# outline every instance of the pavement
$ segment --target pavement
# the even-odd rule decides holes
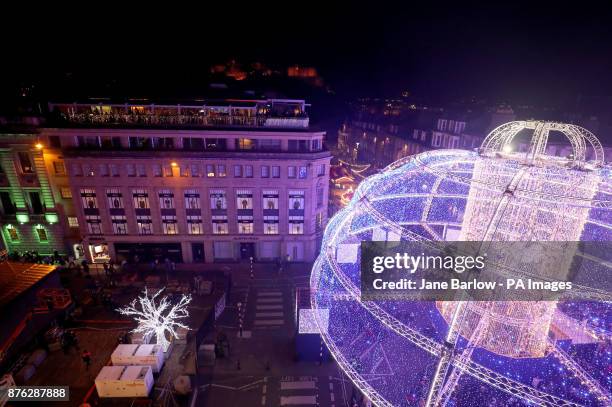
[[[309,268],[305,265],[293,265],[289,271],[279,275],[274,266],[255,270],[253,279],[248,275],[234,274],[234,283],[232,291],[232,306],[228,308],[218,322],[217,329],[223,329],[230,339],[230,355],[216,360],[214,366],[203,367],[199,369],[197,392],[189,405],[206,407],[257,406],[323,406],[334,407],[345,406],[352,390],[351,385],[332,361],[316,362],[296,361],[295,343],[296,327],[293,307],[295,287],[308,286]],[[240,316],[244,312],[242,337],[240,335]]]
[[[193,407],[198,406],[214,407],[285,406],[345,406],[353,391],[352,386],[342,374],[333,361],[316,362],[296,361],[295,338],[296,332],[293,307],[295,287],[308,287],[310,264],[291,264],[279,275],[276,264],[260,263],[234,263],[230,264],[179,265],[168,277],[183,282],[190,281],[195,273],[212,280],[219,289],[225,285],[224,280],[231,279],[231,289],[226,308],[204,341],[213,342],[221,330],[229,337],[230,353],[222,358],[217,358],[213,366],[196,366],[194,337],[186,344],[176,345],[171,357],[156,378],[155,391],[150,399],[155,402],[161,388],[175,377],[182,374],[194,374],[194,390],[189,398],[175,397],[177,405]],[[118,343],[118,337],[133,326],[113,309],[127,303],[136,296],[144,284],[141,280],[111,288],[96,288],[104,285],[104,274],[92,270],[92,279],[73,275],[68,282],[83,312],[76,323],[75,330],[81,350],[71,349],[67,355],[60,351],[52,352],[30,381],[28,385],[70,385],[71,402],[47,405],[78,406],[85,400],[94,405],[130,405],[135,401],[145,402],[147,400],[98,399],[93,384],[97,373],[110,359],[110,355]],[[195,296],[190,308],[190,326],[199,327],[221,294],[217,292],[210,296]],[[91,301],[87,292],[99,290],[112,292],[114,304],[106,308],[98,301]],[[84,348],[92,352],[92,364],[87,370],[79,354]],[[140,273],[142,278],[151,271],[146,269]],[[158,271],[163,283],[165,271]],[[242,318],[242,337],[239,331]]]

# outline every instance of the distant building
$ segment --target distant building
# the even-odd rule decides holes
[[[43,146],[41,154],[50,157],[46,167],[61,163],[64,174],[55,191],[60,199],[72,199],[74,207],[67,211],[55,211],[62,225],[79,230],[85,255],[93,262],[104,262],[109,260],[195,262],[287,259],[291,261],[313,261],[318,251],[322,232],[327,219],[329,167],[331,155],[323,146],[324,132],[309,130],[308,106],[303,100],[226,100],[182,105],[109,104],[50,104],[52,121],[36,135]],[[61,190],[65,178],[70,187],[67,191]]]

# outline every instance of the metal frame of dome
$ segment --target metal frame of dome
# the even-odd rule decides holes
[[[360,289],[343,271],[336,258],[336,245],[341,231],[352,223],[356,215],[349,212],[357,209],[371,217],[378,226],[400,239],[427,241],[440,240],[434,237],[429,239],[406,228],[407,224],[398,224],[376,208],[377,183],[386,175],[411,165],[411,170],[420,170],[437,175],[436,181],[431,185],[426,193],[411,193],[399,197],[407,199],[425,199],[425,204],[419,219],[414,224],[426,224],[432,205],[434,194],[438,194],[442,179],[451,179],[459,183],[470,185],[479,181],[485,189],[488,183],[439,168],[435,161],[447,164],[460,165],[478,157],[468,152],[455,150],[439,150],[401,159],[385,168],[382,173],[364,180],[358,188],[350,205],[333,218],[326,229],[321,254],[314,265],[311,280],[311,299],[313,308],[318,308],[318,295],[323,284],[336,284],[349,301],[355,301],[375,320],[399,336],[438,359],[436,370],[429,389],[426,406],[444,405],[454,390],[462,374],[466,374],[507,393],[532,403],[548,406],[576,406],[580,404],[542,391],[499,373],[470,358],[473,350],[457,354],[448,345],[456,342],[459,335],[458,329],[449,329],[444,342],[436,341],[406,324],[374,302],[361,302]],[[581,127],[559,123],[534,121],[507,123],[492,131],[485,140],[479,152],[483,158],[491,157],[519,161],[518,166],[549,165],[557,167],[564,162],[573,163],[570,168],[603,171],[606,180],[612,179],[610,169],[603,166],[603,149],[594,135]],[[344,356],[318,318],[315,311],[315,320],[319,326],[323,339],[341,368],[376,406],[389,406],[393,405],[371,385]],[[565,367],[603,403],[612,403],[612,398],[605,388],[559,347],[549,344],[548,348]],[[559,131],[567,136],[574,150],[573,157],[558,160],[544,154],[550,130]],[[509,154],[505,149],[522,129],[534,129],[528,153],[521,159],[517,153]],[[612,203],[608,199],[595,198],[588,202],[584,201],[577,204],[591,208],[611,209]],[[593,300],[610,302],[610,294],[590,288],[581,287]],[[586,162],[586,148],[587,142],[594,150],[595,160]],[[324,276],[323,266],[330,267],[332,276]],[[401,181],[401,177],[396,177],[392,182]],[[612,195],[612,188],[605,192]],[[550,197],[554,201],[560,197]],[[465,198],[465,194],[456,196]]]

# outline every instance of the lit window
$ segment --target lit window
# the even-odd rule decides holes
[[[212,216],[213,235],[214,234],[228,234],[228,223],[227,216]]]
[[[242,210],[252,210],[252,191],[250,190],[237,190],[236,193],[236,203],[237,209]]]
[[[272,235],[279,234],[279,217],[277,216],[264,216],[264,234]]]
[[[128,233],[127,228],[127,223],[126,216],[124,215],[116,215],[118,216],[113,215],[112,217],[111,215],[111,220],[113,228],[113,233],[117,235],[125,235]]]
[[[289,166],[288,169],[288,178],[296,178],[296,167],[294,166]]]
[[[19,152],[18,155],[22,171],[25,174],[29,174],[34,173],[34,171],[30,156],[27,152]]]
[[[307,177],[307,167],[305,166],[300,166],[299,169],[299,178],[302,179],[306,179]]]
[[[169,235],[173,235],[178,234],[177,221],[177,220],[176,216],[162,216],[162,226],[163,234]]]
[[[252,234],[253,232],[253,217],[251,216],[238,216],[238,228],[239,234]]]
[[[185,165],[180,167],[180,176],[183,177],[189,177],[191,173],[190,172],[190,167],[189,165]]]
[[[277,190],[264,190],[262,194],[263,198],[262,202],[262,206],[264,210],[278,210],[279,194]]]
[[[54,161],[53,164],[55,175],[65,175],[66,173],[65,166],[63,162],[61,161]]]
[[[224,190],[210,190],[210,195],[211,209],[216,210],[223,210],[227,209],[226,195]]]
[[[174,194],[171,190],[166,189],[164,190],[160,190],[159,193],[159,202],[160,208],[165,209],[175,209]]]
[[[202,220],[202,216],[187,216],[187,222],[188,234],[197,235],[203,234]]]
[[[110,188],[106,190],[106,191],[108,206],[111,209],[123,209],[124,205],[121,191],[117,188]]]
[[[39,239],[39,241],[44,242],[48,241],[48,238],[46,230],[41,226],[37,226],[36,229],[37,234]]]
[[[19,241],[19,238],[17,230],[13,225],[7,225],[6,229],[10,239],[13,242]]]
[[[289,216],[289,234],[303,234],[304,232],[304,217],[302,216]]]
[[[148,196],[148,192],[146,190],[142,189],[136,189],[134,190],[133,191],[133,195],[134,207],[137,209],[148,209],[150,208]]]
[[[201,209],[200,196],[199,192],[195,190],[186,190],[184,194],[185,198],[185,208],[188,209]]]
[[[72,192],[70,188],[66,187],[61,187],[60,190],[61,197],[65,199],[71,199],[72,197]]]
[[[224,165],[219,164],[218,166],[217,164],[217,173],[218,177],[226,177],[226,166]]]
[[[214,165],[210,164],[208,164],[207,163],[206,168],[207,177],[215,177],[215,170]]]
[[[152,223],[151,216],[137,216],[136,219],[137,223],[138,233],[141,235],[150,235],[153,233],[152,228]]]
[[[94,209],[98,208],[97,203],[96,193],[94,189],[81,189],[80,192],[83,207],[87,209]]]
[[[100,216],[96,215],[95,216],[89,215],[86,216],[86,220],[88,231],[88,233],[94,235],[98,235],[102,234],[101,223],[101,221]]]
[[[261,166],[261,177],[264,178],[268,178],[269,176],[270,170],[269,166]]]
[[[78,218],[73,216],[68,216],[67,218],[69,227],[72,228],[77,228],[79,227]]]
[[[304,210],[304,191],[298,191],[289,191],[289,210]]]

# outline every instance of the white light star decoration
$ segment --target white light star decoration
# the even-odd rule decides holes
[[[179,320],[183,320],[189,316],[187,306],[193,298],[189,295],[183,295],[178,303],[174,304],[169,300],[168,296],[164,296],[159,299],[158,298],[165,288],[150,296],[146,288],[144,289],[143,295],[134,300],[128,305],[117,310],[120,314],[132,317],[139,325],[131,332],[149,335],[154,334],[156,338],[156,344],[161,345],[164,352],[168,350],[170,343],[168,336],[178,338],[176,331],[177,328],[191,329]]]

